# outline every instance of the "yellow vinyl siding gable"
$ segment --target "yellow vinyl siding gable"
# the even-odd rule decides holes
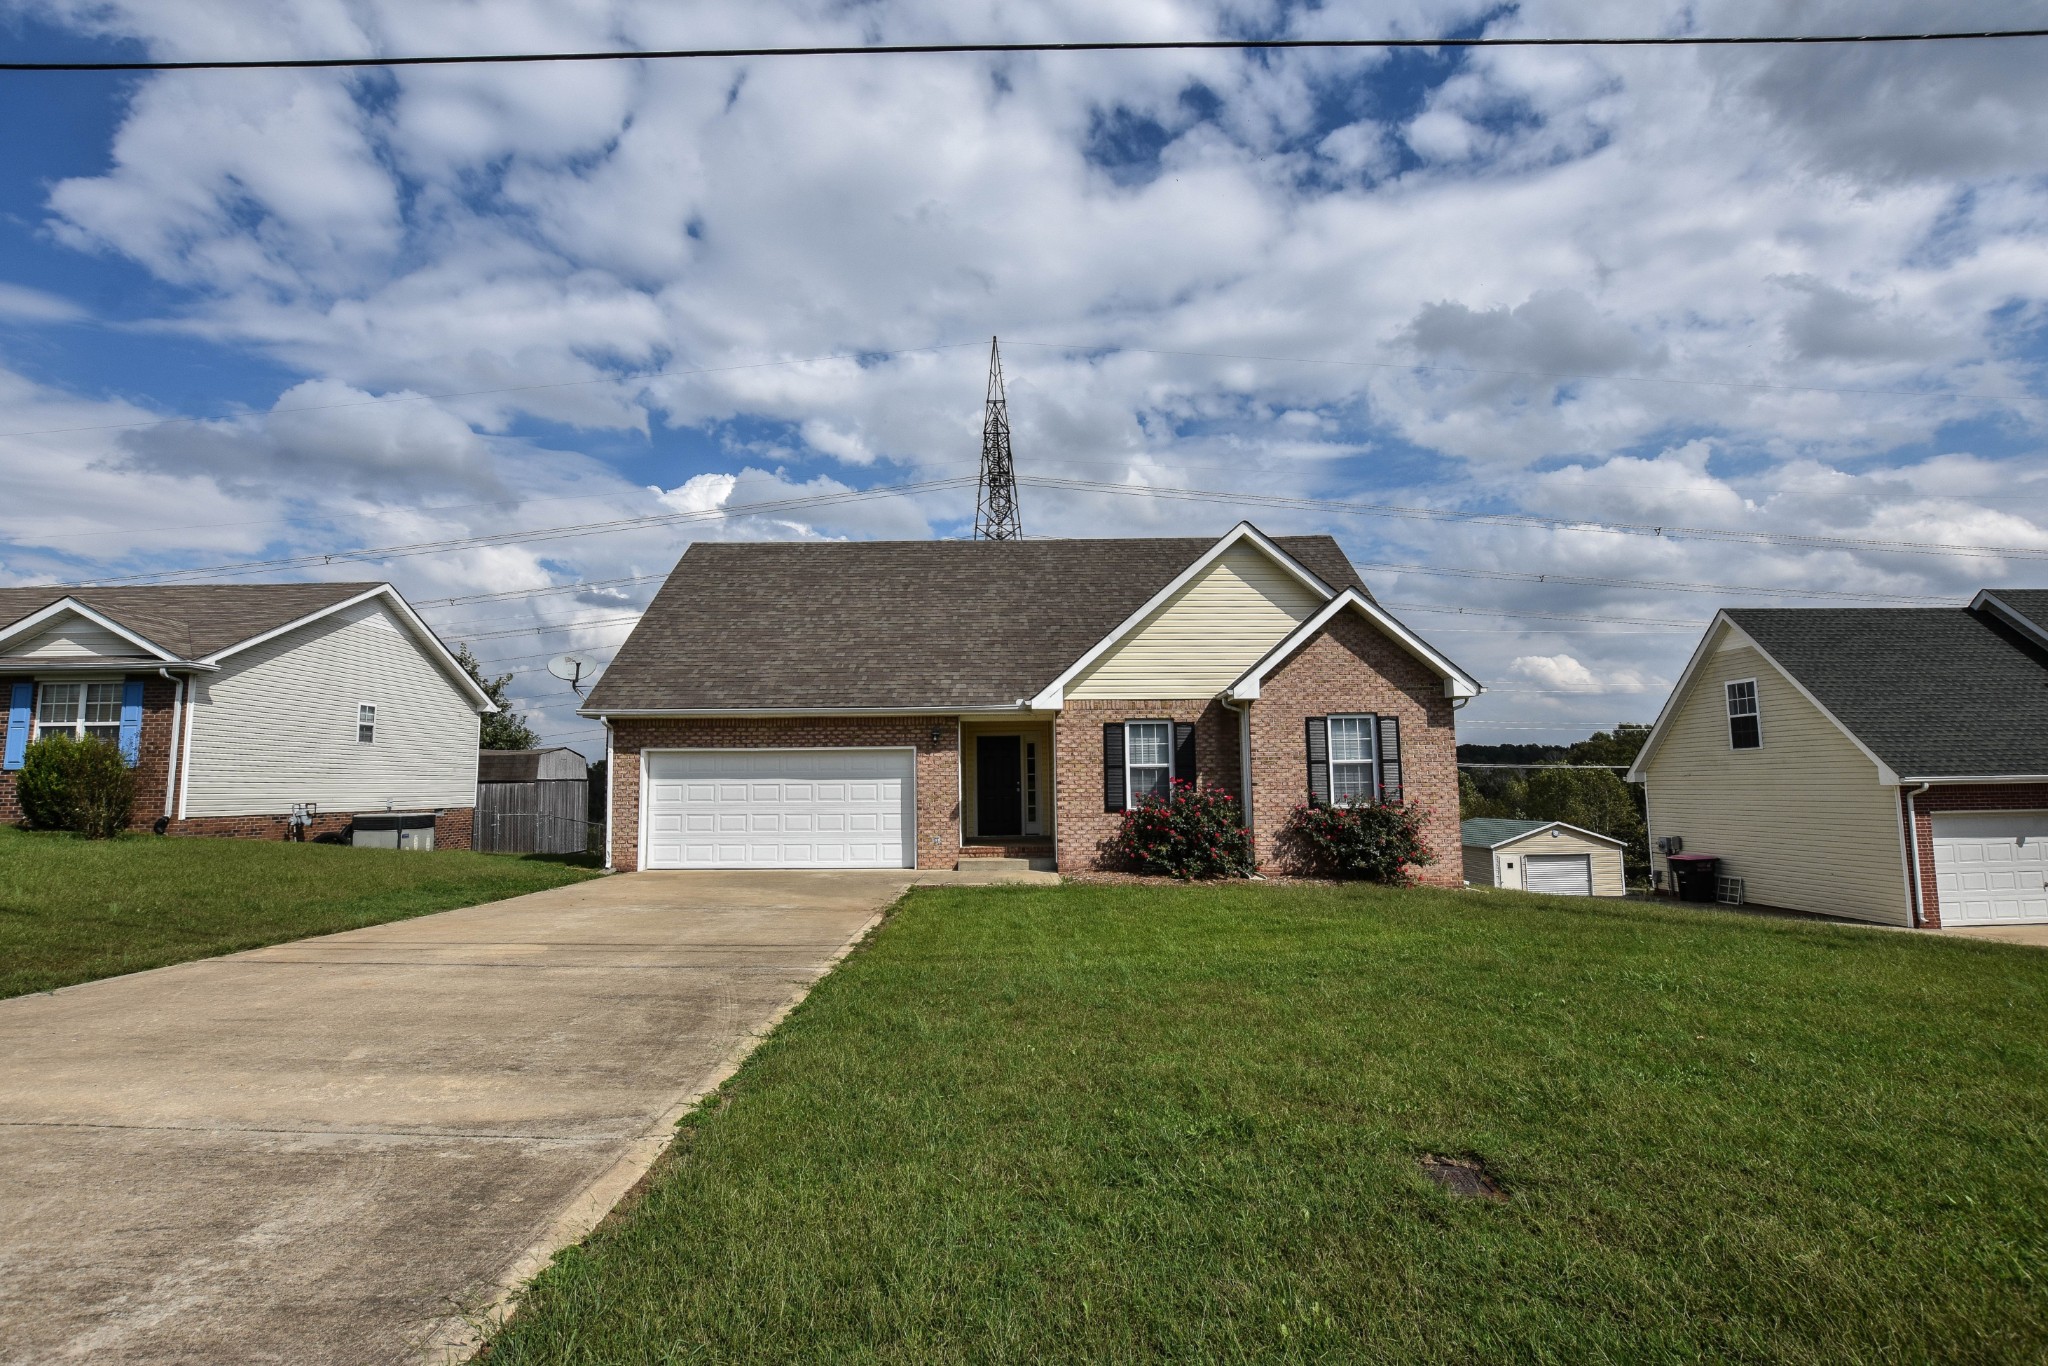
[[[1324,599],[1257,548],[1242,543],[1230,549],[1064,690],[1068,698],[1192,699],[1214,697],[1323,605]]]
[[[1686,692],[1677,702],[1659,746],[1644,771],[1652,838],[1680,836],[1686,853],[1718,855],[1721,874],[1743,878],[1748,902],[1903,926],[1909,923],[1896,788],[1881,785],[1877,766],[1762,655],[1723,625]],[[1745,751],[1731,748],[1724,685],[1750,679],[1756,680],[1763,746]],[[1659,870],[1669,870],[1661,854],[1652,857]]]
[[[33,637],[17,646],[0,647],[0,652],[27,658],[79,658],[137,656],[145,653],[142,649],[113,632],[74,613],[66,612],[50,622]]]

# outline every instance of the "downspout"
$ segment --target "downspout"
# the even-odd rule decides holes
[[[173,714],[171,720],[172,731],[169,739],[166,788],[163,815],[167,818],[174,816],[174,804],[179,766],[179,730],[185,686],[185,680],[181,677],[174,680],[167,667],[159,667],[160,676],[175,683]]]
[[[1909,879],[1909,919],[1911,928],[1922,928],[1924,919],[1922,901],[1921,871],[1918,850],[1918,834],[1915,798],[1931,788],[1932,782],[1922,782],[1918,787],[1906,792],[1907,836]]]
[[[614,871],[613,836],[613,818],[617,777],[614,755],[612,724],[608,717],[600,717],[606,736],[605,754],[607,771],[605,799],[604,870],[608,872]]]

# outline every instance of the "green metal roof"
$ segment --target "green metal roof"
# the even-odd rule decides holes
[[[1494,848],[1523,837],[1555,826],[1597,839],[1620,845],[1625,842],[1615,837],[1588,830],[1559,821],[1524,819],[1476,818],[1461,821],[1461,841],[1464,846]]]

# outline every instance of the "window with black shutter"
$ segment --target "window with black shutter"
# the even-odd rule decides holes
[[[1173,727],[1173,778],[1191,785],[1197,781],[1197,749],[1195,737],[1195,724],[1188,722],[1174,722]]]
[[[1327,717],[1311,716],[1305,720],[1308,779],[1308,799],[1311,805],[1325,806],[1330,803],[1330,778]]]
[[[1398,717],[1383,715],[1378,718],[1379,738],[1378,752],[1379,762],[1379,784],[1380,800],[1384,803],[1400,803],[1403,799],[1400,738]]]
[[[1120,812],[1126,809],[1126,789],[1124,743],[1124,721],[1105,723],[1103,727],[1103,787],[1105,812]]]

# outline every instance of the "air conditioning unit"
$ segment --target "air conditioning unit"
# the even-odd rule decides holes
[[[1716,880],[1717,902],[1729,905],[1742,905],[1745,901],[1745,886],[1744,879],[1739,877],[1718,876]]]
[[[1677,854],[1683,852],[1683,841],[1681,837],[1675,836],[1659,837],[1656,843],[1657,852],[1666,855]]]

